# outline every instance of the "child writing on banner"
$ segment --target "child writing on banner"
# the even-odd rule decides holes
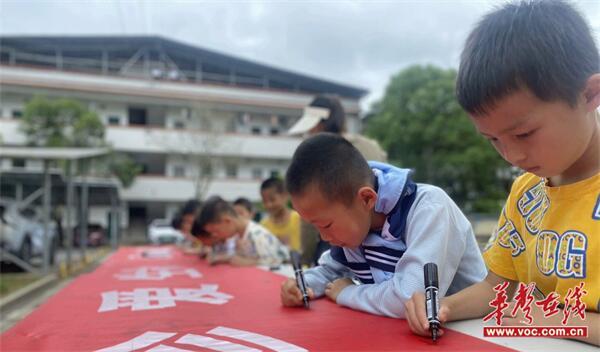
[[[210,198],[205,202],[199,215],[194,222],[192,229],[192,234],[200,239],[204,244],[213,246],[235,238],[235,250],[226,252],[212,260],[211,264],[221,263],[229,263],[236,266],[245,266],[264,265],[274,267],[289,259],[289,252],[277,238],[262,226],[246,218],[239,216],[235,211],[233,206],[218,196]]]
[[[320,257],[318,266],[304,272],[310,298],[325,296],[340,305],[375,314],[400,318],[405,318],[403,301],[409,299],[414,292],[423,288],[423,265],[434,261],[440,269],[440,294],[453,293],[483,279],[487,273],[470,224],[456,205],[443,190],[434,186],[414,183],[410,178],[410,171],[379,162],[367,162],[357,149],[341,136],[329,133],[321,133],[307,139],[296,149],[286,176],[286,182],[293,204],[304,220],[316,226],[323,239],[333,246]],[[281,287],[281,300],[284,306],[300,306],[304,302],[294,279],[288,279]]]
[[[531,323],[537,326],[588,326],[588,337],[573,337],[579,340],[600,346],[600,171],[600,119],[596,110],[600,104],[600,65],[599,54],[591,32],[583,17],[570,5],[562,1],[537,1],[509,3],[484,17],[469,35],[462,54],[456,87],[458,101],[467,112],[478,131],[488,139],[505,160],[527,172],[515,180],[489,245],[483,255],[490,272],[485,279],[455,294],[441,300],[440,318],[443,322],[479,317],[490,318],[493,313],[490,303],[504,288],[510,300],[519,286],[518,295],[527,298],[526,285],[535,284],[529,313],[517,306],[507,307],[503,318],[501,314],[496,321],[509,326]],[[423,293],[416,293],[406,304],[407,319],[412,330],[421,335],[429,334]],[[564,304],[564,313],[545,316],[544,303]],[[574,292],[579,292],[579,299],[575,299]]]
[[[252,202],[246,198],[241,197],[236,199],[233,203],[233,207],[236,212],[240,217],[255,221],[256,215]]]

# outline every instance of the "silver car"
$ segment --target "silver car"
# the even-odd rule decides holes
[[[21,208],[18,203],[11,201],[0,200],[0,247],[9,252],[16,255],[25,261],[30,262],[32,258],[43,255],[44,237],[44,227],[36,211],[30,207]],[[57,244],[56,227],[54,223],[49,223],[48,242],[50,245],[50,263],[53,263],[54,255],[56,251]]]
[[[164,244],[181,243],[184,239],[184,235],[179,231],[173,228],[170,221],[166,219],[154,219],[150,224],[148,228],[148,238],[150,243],[155,244]]]

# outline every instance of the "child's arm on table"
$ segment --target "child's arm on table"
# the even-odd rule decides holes
[[[442,323],[450,321],[482,317],[492,311],[492,307],[488,304],[496,297],[495,286],[508,280],[507,297],[513,297],[516,286],[515,281],[505,279],[489,271],[487,277],[482,281],[464,289],[450,296],[443,298],[440,303],[439,318]],[[417,334],[425,336],[429,334],[429,324],[426,316],[425,307],[425,300],[424,293],[421,291],[414,293],[410,300],[405,302],[406,318],[412,331]]]
[[[440,296],[445,295],[456,273],[467,248],[467,236],[473,236],[469,224],[456,219],[457,214],[448,208],[449,198],[439,190],[430,194],[428,198],[424,198],[407,221],[406,234],[406,250],[396,264],[394,275],[388,280],[374,284],[351,285],[348,281],[339,280],[333,283],[331,290],[335,292],[329,297],[335,299],[338,304],[373,314],[399,318],[405,318],[405,307],[403,303],[409,300],[413,293],[424,290],[423,281],[423,268],[426,263],[433,262],[438,264],[439,272],[439,290]],[[479,261],[483,271],[483,261]]]
[[[258,258],[250,257],[246,257],[238,255],[234,255],[229,258],[228,262],[232,265],[241,267],[244,266],[256,266],[260,264],[260,260]]]
[[[452,321],[483,317],[493,310],[488,303],[497,297],[493,287],[506,281],[510,283],[507,289],[507,296],[511,301],[517,286],[517,281],[504,279],[490,271],[485,280],[469,287],[455,294],[442,299],[440,303],[439,318],[442,323]],[[422,292],[416,292],[406,304],[407,320],[412,331],[417,334],[425,336],[429,335],[429,324],[426,317],[425,308],[425,299]],[[586,312],[585,322],[577,318],[569,319],[568,326],[588,326],[588,338],[577,337],[573,339],[595,345],[600,345],[600,313]],[[529,305],[532,309],[531,315],[536,326],[561,326],[563,314],[557,314],[546,318],[542,309],[533,302]],[[502,325],[509,326],[515,326],[524,325],[522,311],[511,317],[512,305],[505,309],[506,316],[502,319]]]

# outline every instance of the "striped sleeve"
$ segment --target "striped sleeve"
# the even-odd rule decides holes
[[[316,297],[324,296],[326,284],[340,278],[349,276],[349,271],[345,266],[331,257],[330,249],[322,254],[318,262],[318,266],[305,271],[305,279],[308,287],[312,289]]]
[[[455,275],[466,248],[466,236],[472,233],[470,226],[466,220],[462,221],[462,214],[457,213],[450,204],[451,200],[439,190],[417,204],[415,209],[409,217],[406,232],[406,251],[396,264],[394,275],[391,279],[377,284],[368,284],[348,286],[341,291],[337,298],[337,303],[344,306],[374,314],[398,318],[405,318],[404,304],[415,292],[424,290],[423,271],[424,264],[431,262],[437,263],[439,270],[439,289],[441,297],[445,295]],[[480,254],[480,266],[483,264]]]

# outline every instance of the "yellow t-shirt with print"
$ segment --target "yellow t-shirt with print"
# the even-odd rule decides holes
[[[489,269],[496,274],[507,279],[528,283],[535,282],[538,290],[545,296],[554,291],[560,295],[559,301],[563,303],[569,290],[584,282],[584,289],[588,292],[582,298],[587,310],[599,312],[600,308],[600,173],[587,179],[572,184],[556,187],[547,186],[545,180],[532,174],[527,173],[518,178],[514,183],[496,230],[483,254],[486,263]]]
[[[290,215],[288,221],[284,223],[276,223],[269,217],[267,217],[261,221],[261,225],[268,229],[272,233],[278,237],[283,243],[289,246],[292,250],[301,251],[301,237],[300,233],[301,223],[301,219],[298,213],[294,210],[290,210]]]

